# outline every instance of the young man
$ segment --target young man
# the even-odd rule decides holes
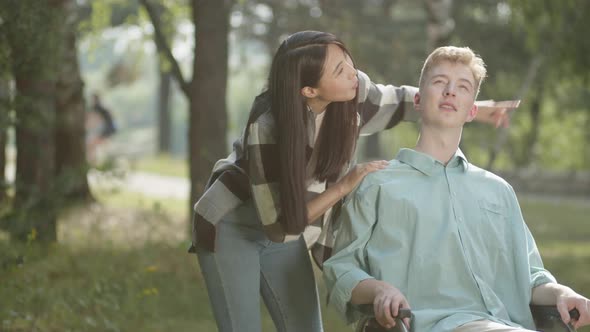
[[[356,316],[355,305],[372,303],[378,322],[385,327],[392,327],[399,308],[411,307],[415,318],[412,323],[415,331],[525,331],[535,328],[528,304],[556,305],[565,323],[570,321],[568,310],[578,308],[581,318],[573,323],[576,328],[590,323],[589,300],[556,282],[553,276],[544,268],[534,240],[523,220],[516,196],[511,186],[499,177],[469,163],[458,147],[464,123],[472,121],[478,111],[474,102],[486,73],[483,61],[468,48],[443,47],[435,50],[427,59],[421,72],[419,92],[415,97],[415,107],[422,117],[420,136],[415,149],[402,149],[387,169],[369,174],[345,203],[340,218],[341,225],[336,242],[335,255],[324,264],[324,276],[329,292],[328,301],[354,322]]]

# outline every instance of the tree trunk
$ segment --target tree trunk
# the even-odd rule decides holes
[[[0,206],[3,205],[5,198],[6,198],[7,180],[5,176],[6,166],[6,154],[7,132],[7,128],[1,128],[0,131]]]
[[[13,235],[20,240],[26,240],[29,234],[38,234],[37,238],[43,242],[56,242],[56,213],[54,208],[55,204],[53,200],[55,160],[54,128],[55,122],[55,105],[54,90],[55,82],[41,78],[34,71],[24,74],[19,72],[15,74],[18,104],[16,109],[18,122],[16,126],[16,144],[17,150],[14,210],[18,212],[20,217],[16,220],[20,225],[13,228]]]
[[[15,103],[16,121],[16,140],[17,156],[16,161],[15,198],[13,204],[14,215],[9,226],[13,239],[22,240],[37,240],[44,244],[55,242],[57,238],[56,225],[56,195],[54,191],[55,159],[55,87],[61,40],[59,25],[63,14],[60,2],[39,2],[35,0],[2,1],[2,10],[9,13],[5,18],[3,29],[11,49],[13,73],[16,85]]]
[[[158,153],[170,153],[172,149],[171,144],[171,125],[170,106],[171,84],[172,78],[171,67],[167,58],[166,60],[166,51],[163,43],[156,40],[155,44],[158,51],[158,70],[159,76],[158,99]],[[155,18],[158,22],[163,22],[162,31],[165,36],[166,40],[171,41],[174,37],[174,27],[171,20],[166,20],[166,9],[161,3],[154,3],[153,7]]]
[[[77,6],[75,0],[67,0],[64,5],[65,23],[63,27],[63,52],[59,67],[56,95],[56,110],[57,114],[56,129],[56,173],[59,184],[58,190],[68,198],[86,200],[91,198],[87,177],[87,170],[85,136],[85,103],[83,93],[83,82],[81,77],[77,55],[77,38],[76,34],[78,21],[77,12]]]
[[[586,169],[590,168],[590,131],[586,129],[585,134],[585,144],[582,145],[583,164]],[[587,113],[585,124],[585,128],[590,128],[590,117]]]
[[[220,1],[192,0],[193,10],[193,20],[195,24],[195,45],[193,69],[193,81],[190,88],[189,143],[189,152],[191,185],[190,208],[202,193],[215,161],[226,155],[226,137],[227,125],[226,102],[226,92],[228,65],[228,42],[230,1]]]
[[[526,140],[526,147],[523,151],[524,158],[522,166],[528,166],[532,164],[535,160],[537,156],[537,143],[539,135],[541,122],[540,115],[543,100],[544,92],[544,81],[540,80],[537,85],[537,90],[535,98],[532,103],[530,110],[531,128]]]
[[[158,152],[163,153],[170,153],[172,149],[171,142],[171,127],[170,104],[170,97],[172,76],[170,72],[162,68],[161,64],[159,70],[158,117]]]
[[[428,24],[427,25],[427,29],[429,45],[429,50],[433,50],[440,46],[448,45],[453,31],[454,31],[455,24],[452,15],[452,10],[453,0],[425,0],[425,8],[427,15]]]
[[[527,70],[522,86],[514,99],[517,100],[522,100],[530,88],[537,77],[540,67],[544,60],[544,52],[539,52],[532,58]],[[494,146],[490,149],[488,162],[486,169],[490,171],[493,171],[494,164],[500,151],[501,151],[508,138],[508,128],[498,128],[499,133],[498,134]],[[540,49],[547,50],[546,46]]]
[[[10,94],[8,81],[5,79],[0,79],[0,206],[3,204],[6,197],[7,181],[5,175],[7,163],[6,155],[7,133],[10,126],[10,119],[9,115],[10,113],[9,102]]]
[[[186,81],[183,76],[178,63],[173,55],[158,15],[158,11],[155,5],[149,0],[140,0],[146,9],[154,27],[154,37],[159,49],[170,62],[171,66],[171,71],[189,102],[189,117],[188,148],[191,189],[189,204],[189,215],[192,215],[192,206],[202,193],[215,161],[226,155],[226,147],[227,115],[225,102],[228,71],[228,51],[229,17],[230,9],[233,2],[229,0],[210,1],[204,0],[191,0],[192,18],[195,25],[195,43],[192,80]]]

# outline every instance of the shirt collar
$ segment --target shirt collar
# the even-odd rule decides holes
[[[445,168],[443,167],[452,168],[460,167],[464,173],[468,170],[469,163],[462,151],[458,148],[457,150],[446,166],[429,155],[411,149],[401,148],[396,157],[397,160],[412,167],[426,175],[431,176],[437,168]]]

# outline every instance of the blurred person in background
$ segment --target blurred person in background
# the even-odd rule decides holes
[[[109,138],[113,136],[116,132],[116,128],[112,114],[102,103],[98,93],[93,93],[92,98],[92,105],[86,117],[86,132],[87,136],[86,140],[87,156],[88,162],[92,164],[97,162],[98,149],[107,142]]]

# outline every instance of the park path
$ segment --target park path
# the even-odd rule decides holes
[[[98,185],[103,186],[115,187],[121,189],[143,194],[150,197],[166,199],[166,198],[179,199],[188,199],[190,192],[190,183],[187,178],[161,175],[157,174],[138,171],[132,171],[126,172],[120,176],[101,173],[96,171],[91,171],[88,176],[89,184],[93,187]]]
[[[170,176],[138,171],[124,171],[119,174],[116,172],[100,172],[92,169],[88,174],[89,183],[91,187],[98,186],[106,186],[112,188],[116,188],[133,192],[145,194],[147,196],[157,198],[188,199],[190,192],[190,183],[187,178]],[[13,163],[7,163],[5,170],[6,182],[13,183],[15,175],[15,167]]]

